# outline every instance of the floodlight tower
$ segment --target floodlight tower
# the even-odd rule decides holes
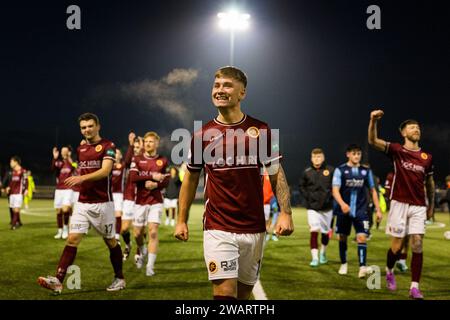
[[[235,31],[242,31],[248,29],[250,16],[248,13],[241,13],[235,10],[230,10],[232,11],[218,13],[217,16],[219,19],[219,27],[225,30],[229,30],[230,34],[230,65],[233,65],[234,61],[234,47]]]

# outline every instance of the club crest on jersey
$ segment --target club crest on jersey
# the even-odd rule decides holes
[[[364,177],[367,173],[367,171],[366,170],[362,170],[361,173]]]
[[[218,269],[217,264],[215,261],[210,261],[208,264],[208,268],[211,274],[212,274],[216,273]]]
[[[116,167],[117,169],[121,169],[122,167],[122,165],[121,164],[117,164]]]
[[[162,166],[163,165],[163,161],[159,159],[159,160],[156,161],[157,166]]]
[[[425,153],[421,153],[421,157],[422,159],[427,160],[428,159],[428,155]]]
[[[252,138],[257,138],[259,135],[260,134],[259,129],[253,126],[249,128],[248,127],[247,132],[248,136]]]
[[[95,151],[97,152],[99,152],[103,149],[102,145],[98,145],[95,147]]]
[[[327,177],[327,176],[331,175],[330,174],[329,170],[324,170],[323,173],[323,175]]]

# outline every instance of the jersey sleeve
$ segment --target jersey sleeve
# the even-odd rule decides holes
[[[110,142],[105,145],[105,149],[103,159],[104,160],[106,159],[111,160],[115,162],[116,147],[115,147],[114,143]]]
[[[187,169],[191,172],[200,172],[204,166],[203,152],[203,148],[202,133],[195,133],[192,138],[191,141],[187,159]]]
[[[280,151],[279,130],[272,130],[267,126],[261,128],[260,133],[260,139],[259,160],[263,165],[267,167],[280,162],[282,158]]]
[[[386,145],[386,149],[385,151],[388,156],[392,157],[396,155],[402,148],[402,147],[399,143],[395,143],[387,142]]]
[[[332,185],[336,187],[341,187],[341,172],[339,168],[336,168],[334,171],[333,176]]]
[[[375,188],[375,184],[373,175],[372,170],[368,170],[367,180],[367,184],[370,189]]]

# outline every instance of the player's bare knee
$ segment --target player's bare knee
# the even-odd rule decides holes
[[[357,243],[364,244],[362,243],[366,243],[367,239],[366,235],[364,234],[358,234],[357,237]]]
[[[421,253],[422,251],[422,237],[419,235],[413,235],[411,241],[411,246],[412,252],[417,253]]]
[[[104,238],[104,241],[109,248],[111,249],[117,246],[118,244],[117,240],[114,238],[110,239]]]
[[[77,247],[79,244],[81,240],[82,236],[83,235],[79,234],[70,233],[66,241],[66,245],[74,247]]]

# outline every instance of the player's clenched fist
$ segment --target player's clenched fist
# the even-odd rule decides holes
[[[189,235],[188,228],[186,223],[177,223],[175,229],[174,236],[179,240],[183,241],[187,241],[189,237]]]
[[[382,110],[375,110],[371,112],[370,116],[372,120],[377,120],[381,119],[384,114],[384,111]]]
[[[277,235],[286,236],[292,234],[294,230],[294,226],[291,214],[283,213],[285,212],[280,212],[275,228],[275,232]]]

